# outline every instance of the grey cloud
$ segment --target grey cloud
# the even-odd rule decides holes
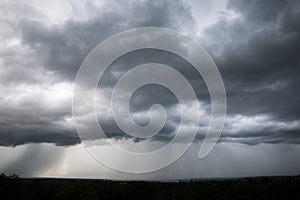
[[[129,4],[125,0],[112,3],[108,3],[108,7],[112,4],[113,10],[104,10],[107,8],[97,8],[97,5],[91,5],[87,8],[93,8],[94,15],[86,20],[82,21],[69,19],[62,26],[48,25],[43,22],[35,20],[25,19],[20,21],[18,26],[21,32],[23,43],[39,52],[38,56],[43,64],[49,69],[54,71],[63,76],[73,80],[78,69],[85,56],[98,44],[105,39],[117,33],[133,28],[143,27],[147,26],[171,28],[176,30],[180,30],[184,27],[191,29],[195,24],[188,8],[186,8],[178,1],[171,3],[168,1],[144,1],[146,2],[135,1]]]
[[[64,93],[73,88],[63,86],[62,91],[57,90],[51,93],[56,84],[64,84],[71,85],[75,75],[83,59],[95,45],[112,35],[128,29],[147,26],[169,27],[175,29],[191,28],[194,24],[189,9],[179,2],[159,1],[133,1],[129,3],[123,0],[116,2],[106,2],[104,7],[91,3],[81,3],[84,5],[70,5],[76,13],[78,6],[82,6],[88,17],[84,18],[71,17],[61,24],[50,24],[46,15],[29,4],[21,3],[7,3],[0,6],[4,14],[2,22],[7,29],[1,31],[4,40],[10,42],[10,38],[17,41],[11,46],[6,46],[1,51],[2,58],[1,89],[2,93],[1,110],[1,145],[7,146],[35,142],[52,142],[58,145],[66,145],[78,143],[79,139],[76,133],[73,121],[65,121],[71,118],[71,98],[67,97],[61,100],[59,96],[55,96],[57,92]],[[108,137],[119,137],[124,135],[115,127],[113,122],[108,121]],[[53,99],[47,100],[49,95]]]
[[[281,123],[299,120],[300,115],[299,104],[300,97],[297,93],[299,88],[300,17],[299,2],[286,0],[262,1],[230,0],[226,11],[222,13],[219,21],[209,26],[203,31],[199,40],[211,54],[218,66],[225,82],[228,99],[228,116],[240,115],[245,116],[257,116],[261,114],[267,114],[273,117],[275,123]],[[60,24],[47,24],[41,13],[36,11],[33,16],[25,13],[19,16],[12,14],[10,18],[15,19],[18,23],[6,23],[7,28],[14,31],[15,37],[21,39],[21,44],[0,50],[4,66],[9,66],[0,74],[2,87],[6,87],[7,94],[18,98],[17,94],[8,91],[15,89],[18,85],[27,84],[45,85],[46,91],[55,83],[65,82],[71,84],[81,63],[90,50],[100,42],[112,35],[128,29],[146,26],[166,27],[185,32],[194,33],[196,24],[189,9],[180,1],[173,2],[167,1],[133,1],[129,3],[125,1],[114,1],[102,7],[91,3],[84,4],[84,8],[88,15],[85,19],[71,18]],[[61,145],[76,144],[79,140],[72,122],[65,122],[71,115],[71,101],[55,102],[60,105],[59,109],[53,108],[47,109],[38,100],[43,96],[36,96],[32,96],[15,103],[2,102],[0,123],[1,139],[0,143],[7,146],[33,142],[51,142]],[[162,63],[173,67],[185,75],[197,92],[198,100],[206,104],[210,103],[208,92],[203,81],[190,64],[170,53],[148,49],[129,53],[121,57],[114,62],[101,80],[99,86],[109,90],[113,87],[119,77],[129,69],[137,65],[152,62]],[[147,86],[136,92],[131,101],[131,109],[134,113],[148,109],[154,103],[161,103],[168,108],[169,120],[164,128],[154,140],[168,140],[172,137],[180,119],[170,110],[177,102],[173,95],[165,89]],[[292,130],[286,130],[267,128],[260,130],[242,130],[236,134],[231,134],[231,126],[225,128],[220,142],[238,142],[247,144],[268,143],[299,143],[297,127]],[[109,137],[118,138],[126,137],[115,124],[111,115],[98,117]],[[147,118],[136,120],[142,124],[147,124]],[[17,12],[22,5],[18,5],[18,9],[11,7],[10,12]],[[197,138],[203,139],[202,128]],[[23,5],[25,10],[29,10],[28,5]],[[76,12],[76,4],[72,7]],[[32,109],[38,114],[33,115]]]
[[[251,115],[261,113],[268,113],[273,115],[284,121],[299,118],[299,95],[296,95],[299,85],[299,75],[300,51],[299,47],[300,42],[299,23],[295,23],[299,20],[299,2],[295,1],[286,1],[282,0],[274,1],[228,1],[228,9],[235,12],[237,17],[233,19],[229,19],[223,18],[218,22],[205,30],[205,36],[202,40],[213,56],[223,76],[227,91],[229,105],[228,109],[229,113],[238,113],[246,115]],[[270,87],[279,82],[283,83],[282,87]],[[266,88],[262,90],[251,90],[254,88]]]

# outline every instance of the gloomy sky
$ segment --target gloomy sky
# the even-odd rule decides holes
[[[72,110],[72,99],[75,76],[81,64],[90,51],[102,41],[113,35],[133,28],[148,27],[158,27],[169,28],[180,32],[201,44],[214,60],[224,80],[227,98],[227,117],[217,149],[234,154],[242,153],[236,156],[215,152],[208,160],[206,166],[194,167],[189,174],[183,173],[186,163],[192,163],[192,154],[183,158],[168,171],[158,172],[171,180],[173,171],[180,172],[178,178],[202,176],[201,172],[213,165],[221,165],[215,160],[224,160],[224,174],[219,168],[204,177],[286,174],[299,173],[300,132],[300,97],[299,93],[300,79],[300,2],[296,0],[172,0],[155,0],[79,1],[75,0],[57,1],[4,1],[0,3],[0,148],[1,155],[12,153],[16,158],[8,160],[7,156],[0,158],[0,170],[11,172],[18,172],[27,176],[36,176],[26,166],[34,152],[42,151],[50,159],[37,161],[37,170],[42,172],[37,175],[64,176],[92,176],[77,169],[68,173],[62,173],[63,166],[57,167],[49,173],[42,170],[52,162],[63,162],[62,156],[69,162],[74,162],[75,153],[66,159],[61,152],[66,150],[68,155],[78,151],[80,141],[74,125]],[[187,61],[171,53],[158,50],[149,49],[131,52],[122,56],[113,62],[100,81],[98,86],[96,108],[99,121],[109,138],[135,145],[140,145],[144,142],[152,149],[172,139],[180,120],[177,108],[178,102],[172,93],[165,88],[155,85],[148,85],[137,90],[130,102],[131,115],[138,124],[143,125],[149,122],[148,116],[142,113],[153,105],[159,103],[167,109],[168,119],[160,133],[150,140],[145,141],[130,137],[119,129],[108,110],[112,89],[120,77],[134,66],[151,62],[161,63],[173,67],[187,78],[196,92],[202,113],[197,136],[194,146],[205,135],[210,119],[210,97],[203,79]],[[247,171],[251,166],[248,162],[238,168],[235,175],[230,164],[234,160],[240,163],[246,161],[245,156],[252,158],[258,163],[269,157],[269,162],[255,165],[252,172]],[[111,172],[105,175],[94,172],[96,177],[128,178],[128,176],[119,176]],[[195,108],[183,105],[184,109],[193,117]],[[88,115],[83,108],[82,117],[86,119],[86,127],[90,127]],[[22,153],[20,149],[27,145],[34,147]],[[285,156],[282,152],[286,152],[285,165],[277,163]],[[141,177],[155,179],[160,174]],[[39,146],[45,144],[46,150]],[[24,155],[22,160],[17,158]]]

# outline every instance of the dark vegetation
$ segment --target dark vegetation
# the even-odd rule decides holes
[[[77,179],[48,179],[44,178],[34,179],[20,179],[17,175],[7,176],[1,173],[0,178],[0,185],[1,199],[20,199],[24,200],[35,199],[40,199],[44,200],[51,199],[89,200],[104,199],[114,199],[118,200],[125,199],[182,199],[186,200],[191,199],[204,199],[206,200],[215,199],[300,199],[300,177],[267,177],[253,178],[231,179],[205,180],[194,180],[174,182],[160,182],[124,181],[95,180]]]

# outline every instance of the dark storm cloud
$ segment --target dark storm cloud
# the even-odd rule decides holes
[[[38,51],[41,60],[45,66],[63,76],[73,80],[80,65],[87,54],[98,44],[105,39],[115,34],[129,29],[148,26],[172,28],[176,30],[180,30],[184,27],[191,29],[195,24],[189,10],[182,5],[179,1],[172,2],[166,1],[134,1],[134,3],[128,3],[125,1],[119,1],[116,5],[112,3],[116,8],[112,10],[97,9],[97,5],[91,5],[88,7],[93,8],[90,12],[94,13],[91,18],[81,21],[71,19],[66,21],[62,26],[57,25],[48,25],[43,22],[27,19],[21,20],[18,26],[21,32],[23,43]]]
[[[274,114],[282,120],[294,119],[298,119],[300,113],[298,101],[300,100],[298,95],[300,63],[300,45],[299,18],[300,14],[298,1],[286,1],[282,0],[272,1],[233,1],[228,1],[228,8],[235,12],[241,16],[231,20],[221,19],[218,23],[206,29],[206,34],[213,41],[207,47],[214,57],[225,81],[229,103],[229,112],[247,114],[270,113]]]
[[[300,26],[299,22],[300,18],[299,1],[293,1],[278,0],[272,1],[261,1],[257,0],[245,1],[230,0],[227,5],[231,15],[237,16],[232,19],[225,16],[215,24],[207,28],[203,40],[208,40],[208,42],[203,41],[215,60],[223,76],[227,92],[228,104],[228,114],[235,115],[253,116],[262,114],[266,114],[270,115],[272,119],[268,119],[264,123],[275,120],[272,126],[261,129],[258,127],[263,127],[263,124],[257,124],[257,127],[251,127],[246,130],[241,130],[234,134],[228,134],[232,129],[225,126],[222,136],[221,141],[230,141],[239,142],[247,144],[270,143],[299,143],[299,126],[294,127],[292,130],[283,130],[275,125],[291,121],[299,123],[300,112],[299,107],[300,97],[298,94],[300,83],[300,31]],[[228,124],[233,123],[229,120]]]
[[[297,93],[300,85],[300,67],[300,29],[298,21],[300,16],[299,3],[294,1],[228,1],[228,12],[231,12],[238,17],[231,19],[226,16],[204,31],[204,36],[199,40],[206,45],[208,50],[213,56],[224,78],[228,96],[228,116],[229,120],[226,124],[220,141],[237,142],[248,144],[269,143],[294,143],[298,144],[300,140],[299,127],[299,114],[300,116],[299,103],[300,97]],[[173,58],[169,55],[164,55],[160,52],[163,57],[168,59],[167,64],[174,67],[186,76],[191,82],[200,80],[187,64],[182,64],[183,70],[175,66],[181,61]],[[230,125],[236,114],[246,116],[240,122],[244,128],[237,131]],[[130,66],[137,65],[129,55],[129,61],[122,61]],[[160,93],[152,94],[154,99],[158,98],[163,99],[164,93]],[[135,56],[145,61],[152,55],[148,53],[143,56]],[[169,139],[170,134],[158,135],[157,139]],[[142,109],[151,98],[142,99]],[[248,127],[246,123],[254,119],[255,126]],[[264,113],[270,116],[261,121],[259,119]],[[207,101],[207,96],[202,96],[198,100]],[[203,133],[199,132],[198,139],[203,139]],[[146,96],[151,92],[147,91],[142,95]],[[163,59],[158,59],[160,63],[164,63]],[[197,87],[206,89],[204,86]],[[269,123],[268,127],[263,125]],[[138,108],[138,103],[134,105]],[[249,119],[248,116],[254,116]],[[172,105],[169,101],[167,104]]]
[[[88,17],[83,19],[71,17],[61,24],[47,23],[48,19],[42,12],[26,4],[10,3],[0,6],[3,13],[3,23],[11,33],[7,35],[6,41],[12,38],[20,39],[21,45],[16,44],[1,51],[4,70],[1,74],[1,80],[3,97],[0,121],[1,145],[16,145],[33,142],[51,142],[61,145],[76,144],[79,140],[72,120],[67,120],[72,117],[70,96],[58,101],[57,92],[64,93],[68,90],[73,90],[70,86],[81,63],[90,50],[100,42],[112,35],[128,29],[147,26],[171,28],[177,30],[192,29],[195,25],[189,9],[180,2],[160,1],[136,1],[128,2],[123,0],[116,2],[106,2],[104,7],[91,3],[83,3],[84,12],[88,13]],[[111,120],[105,122],[109,137],[116,137],[124,136]],[[68,86],[62,86],[62,92],[59,88],[53,92],[53,85],[62,83]],[[108,75],[108,84],[113,81]],[[41,84],[41,90],[34,88]],[[162,130],[169,130],[168,125]],[[76,10],[76,5],[71,6]]]
[[[236,142],[248,144],[269,143],[300,143],[299,126],[300,111],[299,106],[300,97],[297,93],[300,85],[300,3],[296,1],[275,0],[271,1],[249,0],[228,0],[227,9],[221,16],[218,21],[206,28],[199,39],[213,57],[223,77],[227,92],[228,110],[228,118],[220,142]],[[123,1],[116,1],[103,7],[89,3],[85,4],[85,9],[89,16],[83,19],[70,18],[61,24],[49,24],[39,18],[43,15],[37,11],[29,15],[17,17],[11,28],[21,40],[22,47],[11,47],[1,51],[4,65],[11,67],[0,75],[2,85],[13,89],[20,84],[46,84],[50,86],[57,82],[65,82],[71,84],[81,63],[87,54],[100,42],[112,35],[128,29],[147,26],[163,27],[170,28],[180,31],[194,33],[196,24],[189,9],[181,1],[134,1],[130,3]],[[40,106],[38,101],[49,94],[37,95],[33,94],[25,99],[17,93],[10,92],[5,96],[6,102],[1,103],[0,131],[1,133],[0,144],[5,146],[34,142],[52,142],[62,146],[79,142],[73,123],[67,120],[71,117],[71,101],[60,103],[58,108],[46,108],[45,103]],[[198,99],[206,104],[210,103],[208,92],[202,79],[188,63],[172,54],[160,51],[150,50],[144,50],[130,53],[121,57],[112,64],[104,77],[100,82],[105,89],[111,89],[121,75],[134,66],[150,62],[162,63],[173,67],[183,74],[197,90]],[[154,103],[160,103],[168,108],[169,121],[161,132],[155,139],[160,140],[169,140],[173,135],[179,120],[172,108],[177,102],[173,95],[165,89],[154,87],[145,87],[135,93],[131,101],[131,109],[133,113],[146,110]],[[108,137],[118,138],[125,136],[116,125],[111,116],[100,116]],[[4,103],[10,102],[9,95],[20,100],[8,106]],[[147,117],[136,121],[141,124],[147,124]],[[202,139],[204,134],[201,128],[198,138]],[[237,114],[243,117],[236,119]],[[260,118],[263,114],[269,117]],[[208,125],[203,122],[203,128]],[[32,109],[37,114],[32,114]],[[250,120],[254,122],[249,125]]]

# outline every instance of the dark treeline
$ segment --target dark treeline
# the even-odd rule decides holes
[[[90,200],[101,199],[114,199],[118,200],[123,199],[182,199],[186,200],[191,199],[203,199],[207,200],[214,199],[300,199],[300,177],[272,177],[250,178],[234,179],[212,180],[196,180],[173,182],[160,182],[124,181],[95,180],[65,179],[20,179],[17,175],[7,176],[1,173],[0,178],[0,190],[2,199],[21,199],[19,200],[41,199],[45,200],[50,199]]]

